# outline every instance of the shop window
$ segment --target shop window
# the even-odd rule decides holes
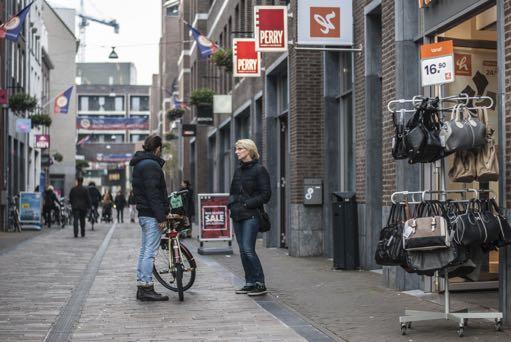
[[[179,16],[179,4],[175,4],[177,5],[169,6],[166,9],[166,16],[171,16],[176,17],[174,16]]]
[[[130,99],[130,108],[132,112],[150,111],[149,110],[149,96],[131,96]]]
[[[148,134],[131,134],[130,137],[130,142],[137,142],[144,141],[148,136]]]

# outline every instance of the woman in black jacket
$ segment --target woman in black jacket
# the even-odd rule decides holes
[[[240,252],[241,259],[245,274],[246,283],[244,287],[235,292],[239,294],[247,294],[251,296],[261,295],[267,293],[263,270],[259,259],[255,250],[255,245],[260,224],[260,215],[259,210],[264,204],[268,202],[271,196],[270,179],[269,175],[265,167],[259,163],[259,154],[256,145],[252,140],[247,139],[243,139],[236,142],[236,154],[240,164],[236,170],[232,180],[230,189],[229,206],[231,215],[234,225],[234,229]]]

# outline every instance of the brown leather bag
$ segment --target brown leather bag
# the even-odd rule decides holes
[[[489,128],[488,128],[486,133],[488,133],[486,138],[487,142],[485,146],[477,153],[476,164],[477,181],[481,182],[498,181],[499,177],[499,165],[497,149],[493,138],[494,130]],[[486,109],[483,109],[481,119],[486,125],[488,127],[488,120],[487,113]]]
[[[453,163],[451,168],[449,171],[449,176],[453,182],[471,183],[475,180],[477,175],[476,166],[476,155],[474,152],[466,150],[458,151],[455,153]]]

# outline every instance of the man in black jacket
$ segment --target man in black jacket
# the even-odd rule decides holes
[[[152,275],[153,266],[155,255],[160,245],[161,232],[166,226],[166,220],[167,216],[170,212],[167,196],[166,185],[164,175],[162,168],[165,162],[161,158],[162,138],[154,134],[146,138],[143,147],[144,151],[138,151],[130,162],[130,166],[133,166],[132,181],[132,187],[138,212],[139,220],[142,231],[142,241],[137,269],[137,299],[144,301],[164,301],[169,299],[168,296],[164,296],[154,291],[154,286]]]
[[[72,208],[74,219],[74,234],[75,238],[78,237],[78,219],[80,222],[81,232],[81,236],[84,237],[85,235],[85,218],[88,211],[91,206],[91,202],[88,189],[83,186],[83,178],[79,177],[76,181],[77,182],[76,186],[71,189],[70,193],[69,198]]]

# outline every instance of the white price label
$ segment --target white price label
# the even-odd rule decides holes
[[[454,59],[452,55],[448,55],[429,59],[421,60],[422,87],[427,86],[436,85],[454,82]]]

